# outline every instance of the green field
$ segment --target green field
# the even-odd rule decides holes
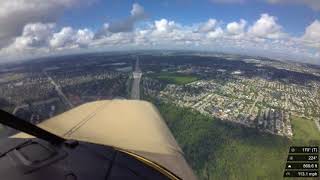
[[[293,116],[291,121],[293,130],[294,137],[293,135],[293,141],[296,143],[302,143],[300,142],[309,143],[307,144],[313,143],[318,140],[319,142],[320,140],[320,134],[318,130],[315,125],[315,123],[314,121],[299,117]],[[315,142],[316,143],[318,142]]]
[[[177,107],[175,105],[158,102],[156,105],[164,118],[176,139],[184,151],[186,158],[200,179],[244,179],[248,180],[263,179],[277,180],[282,178],[288,151],[290,145],[312,145],[308,143],[319,144],[314,140],[319,139],[319,133],[309,131],[312,126],[309,122],[305,122],[301,119],[292,120],[295,136],[292,140],[282,137],[259,132],[253,128],[248,128],[214,119],[211,118],[189,109]]]
[[[166,72],[162,72],[160,73],[156,73],[151,75],[151,77],[164,81],[168,83],[176,84],[181,85],[190,83],[199,79],[195,76],[182,74]]]

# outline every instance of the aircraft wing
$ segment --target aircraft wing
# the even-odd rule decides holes
[[[152,104],[145,101],[131,100],[103,100],[84,104],[45,121],[36,125],[48,131],[64,138],[111,146],[128,153],[142,157],[154,162],[170,171],[183,179],[196,179],[195,175],[183,157],[183,153],[170,131],[157,110]],[[20,133],[11,137],[14,138],[31,138],[30,134]]]

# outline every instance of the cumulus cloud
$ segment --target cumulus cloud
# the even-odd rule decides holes
[[[302,40],[308,45],[314,47],[319,48],[319,52],[320,50],[320,22],[319,20],[315,20],[314,22],[307,27],[306,28],[304,35],[302,36]]]
[[[60,31],[56,32],[57,30],[56,25],[52,23],[42,24],[44,23],[30,23],[32,24],[27,24],[24,28],[21,36],[17,37],[11,45],[5,48],[5,51],[10,52],[14,52],[18,51],[23,53],[24,52],[30,52],[31,50],[38,51],[39,49],[42,51],[53,51],[77,48],[87,47],[93,41],[94,34],[91,30],[87,29],[83,29],[75,30],[70,27],[63,27]]]
[[[50,46],[51,47],[56,48],[60,48],[64,47],[68,44],[69,44],[73,41],[73,37],[74,31],[71,27],[63,27],[60,32],[54,33],[52,39],[51,38],[49,42]]]
[[[145,16],[146,15],[144,9],[140,4],[136,3],[135,2],[132,6],[132,10],[129,12],[131,13],[131,17],[137,19],[143,19]]]
[[[129,17],[123,20],[110,23],[107,29],[106,30],[114,33],[121,32],[129,32],[133,30],[135,23],[146,18],[146,15],[143,7],[140,5],[136,3],[134,3],[132,7],[131,14]]]
[[[227,31],[229,34],[236,35],[243,34],[245,31],[245,27],[247,23],[245,20],[241,19],[239,23],[237,22],[232,22],[228,24],[227,25]]]
[[[103,47],[112,47],[112,48],[120,46],[127,46],[131,45],[134,41],[134,33],[132,32],[119,32],[117,33],[113,33],[107,36],[104,36],[100,38],[96,39],[93,40],[90,44],[90,46],[98,48]]]
[[[171,32],[172,32],[173,29],[176,28],[176,25],[174,21],[169,21],[166,19],[162,19],[160,20],[156,20],[154,23],[156,32],[164,33]]]
[[[62,14],[64,10],[78,5],[84,3],[84,1],[85,0],[26,0],[1,0],[0,13],[0,49],[8,44],[13,41],[15,37],[21,35],[25,25],[34,22],[49,23],[47,22],[54,23]],[[93,0],[88,0],[90,1],[85,1],[87,4]]]
[[[318,20],[316,20],[306,28],[305,33],[303,37],[304,39],[309,40],[315,40],[320,41],[320,21]]]
[[[197,43],[203,39],[200,33],[199,32],[195,32],[193,28],[188,26],[182,26],[181,24],[165,19],[161,19],[159,20],[155,20],[153,25],[148,29],[142,30],[140,34],[139,32],[140,40],[139,38],[140,41],[143,34],[143,40],[147,39],[148,40],[143,42],[148,42],[152,45],[164,45],[164,47],[175,46],[177,46],[187,44]]]
[[[248,33],[253,36],[261,38],[265,38],[276,39],[284,36],[285,35],[282,31],[282,27],[278,24],[277,23],[277,18],[273,16],[271,16],[267,14],[261,14],[261,16],[249,29]]]
[[[87,47],[92,41],[94,37],[94,33],[90,30],[86,28],[84,29],[80,29],[78,30],[76,35],[75,42],[81,47]]]
[[[55,24],[50,23],[46,24],[39,23],[35,23],[33,24],[29,24],[25,25],[22,35],[16,38],[13,44],[10,45],[10,48],[12,48],[20,50],[26,49],[39,48],[46,47],[48,43],[53,31],[55,27]]]
[[[224,33],[222,29],[222,28],[219,27],[213,31],[208,32],[207,37],[212,39],[216,39],[217,38],[222,37],[222,36]]]
[[[52,37],[49,42],[49,46],[47,47],[54,49],[59,49],[74,48],[87,47],[92,41],[94,37],[94,33],[90,30],[86,28],[84,29],[74,30],[73,28],[69,27],[65,27],[60,30],[62,31],[53,34]]]
[[[217,25],[218,24],[216,19],[210,19],[206,22],[201,24],[200,25],[198,29],[198,32],[207,32],[214,31]]]

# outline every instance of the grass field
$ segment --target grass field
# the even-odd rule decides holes
[[[25,75],[21,73],[5,73],[7,74],[2,74],[0,78],[0,83],[14,81],[19,80],[23,78],[24,78]]]
[[[307,144],[314,143],[318,143],[314,141],[320,141],[320,133],[317,128],[316,129],[315,122],[312,120],[306,119],[301,117],[293,116],[292,115],[291,124],[292,122],[293,134],[293,141],[296,143],[300,143],[302,142]]]
[[[300,118],[294,118],[292,123],[295,135],[292,140],[282,137],[259,132],[254,129],[248,128],[214,119],[211,118],[189,109],[177,107],[171,104],[158,102],[157,106],[176,139],[184,151],[186,158],[200,179],[224,179],[233,180],[244,179],[248,180],[265,179],[272,180],[283,179],[283,174],[289,148],[292,144],[299,145],[305,145],[318,144],[319,134],[313,128],[312,121],[306,121]]]
[[[169,83],[171,83],[181,85],[193,82],[194,81],[198,80],[199,79],[195,76],[182,74],[166,72],[162,72],[160,73],[152,74],[152,77],[166,82]]]

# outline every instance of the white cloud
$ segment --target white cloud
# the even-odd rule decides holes
[[[215,39],[221,37],[224,33],[222,29],[222,28],[219,27],[213,31],[210,31],[207,35],[208,39],[209,38]]]
[[[320,21],[318,20],[316,20],[306,28],[305,33],[303,37],[304,39],[309,40],[313,40],[320,41]]]
[[[319,48],[319,52],[320,50],[320,22],[319,20],[315,20],[314,22],[307,27],[306,28],[304,35],[303,34],[302,39],[304,42],[305,43],[310,46],[313,47]]]
[[[64,47],[68,44],[72,43],[73,39],[74,31],[71,27],[63,27],[60,32],[54,33],[52,39],[50,41],[50,47],[55,48],[60,48]]]
[[[94,33],[90,30],[86,28],[87,29],[81,29],[77,31],[76,37],[75,41],[79,46],[86,47],[91,43],[94,37]]]
[[[175,28],[176,28],[176,25],[174,21],[169,21],[166,19],[162,19],[160,20],[156,20],[154,23],[155,27],[157,32],[163,33],[170,32]]]
[[[217,20],[213,19],[209,19],[206,23],[201,24],[198,29],[199,32],[207,32],[214,31],[218,23],[217,24]]]
[[[98,39],[94,39],[89,45],[92,47],[100,48],[103,47],[111,47],[113,48],[121,46],[128,46],[130,45],[135,41],[133,40],[134,36],[133,32],[120,32],[118,33],[113,33],[108,36],[104,36],[104,37]]]
[[[84,1],[85,0],[1,0],[0,13],[0,49],[8,44],[13,41],[15,37],[20,36],[23,30],[24,26],[30,23],[38,22],[43,23],[52,23],[56,22],[59,17],[66,9],[74,7],[84,3]],[[93,0],[88,0],[90,1],[85,1],[87,3],[89,3]]]
[[[135,24],[140,21],[146,18],[146,15],[143,7],[140,5],[136,3],[132,4],[131,15],[123,20],[109,23],[108,29],[104,29],[110,32],[116,33],[119,32],[128,32],[133,31]]]
[[[245,31],[245,27],[247,23],[245,20],[241,19],[239,23],[237,22],[232,22],[228,24],[227,25],[227,31],[229,34],[236,35],[243,34]]]
[[[50,48],[57,49],[76,48],[82,47],[86,47],[92,43],[94,37],[94,33],[90,30],[86,28],[87,29],[83,29],[75,30],[73,28],[69,27],[65,27],[60,30],[62,31],[53,34],[52,39],[50,39]]]
[[[132,17],[137,18],[143,18],[145,17],[145,13],[144,9],[140,4],[136,3],[134,3],[132,7],[132,10],[130,12]]]
[[[51,23],[47,24],[37,23],[33,23],[35,24],[28,24],[24,27],[23,32],[21,36],[16,38],[14,42],[10,46],[10,48],[12,48],[20,50],[26,49],[39,48],[46,47],[54,29],[55,25]]]
[[[267,14],[261,14],[261,17],[255,22],[253,26],[249,27],[249,29],[248,33],[253,36],[261,38],[266,38],[275,39],[280,38],[285,36],[285,35],[282,31],[282,27],[278,24],[277,23],[277,18],[273,16],[271,16]]]
[[[22,35],[16,38],[12,44],[4,49],[3,51],[11,53],[17,52],[21,53],[35,51],[40,51],[53,52],[58,50],[62,50],[87,47],[93,40],[94,34],[91,30],[87,29],[83,29],[75,30],[70,27],[63,27],[60,31],[56,32],[56,25],[51,23],[44,24],[42,23],[34,23],[32,24],[27,24],[24,28]]]

